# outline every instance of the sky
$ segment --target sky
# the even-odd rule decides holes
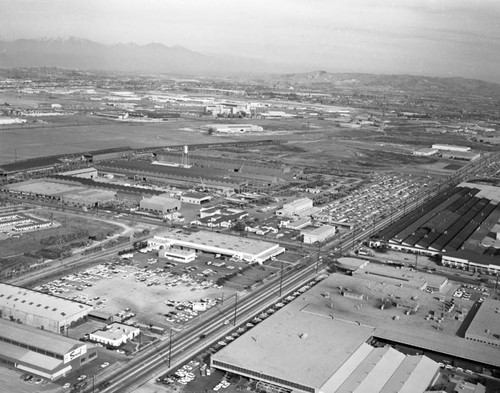
[[[500,82],[500,0],[245,0],[0,0],[0,39],[9,41],[21,38],[41,38],[75,36],[107,44],[128,43],[146,44],[152,42],[162,43],[168,46],[179,45],[195,51],[212,54],[217,53],[256,58],[270,63],[283,64],[302,70],[324,70],[332,72],[360,72],[394,74],[412,74],[434,76],[459,76]]]

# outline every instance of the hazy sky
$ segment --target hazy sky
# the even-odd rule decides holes
[[[500,0],[245,0],[0,0],[0,39],[76,36],[108,44],[132,42],[142,44],[158,42],[168,45],[180,45],[196,51],[239,55],[305,67],[311,70],[323,69],[334,72],[355,72],[398,73],[470,77],[500,82]]]

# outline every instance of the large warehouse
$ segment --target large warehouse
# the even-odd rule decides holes
[[[433,384],[439,374],[439,364],[424,356],[407,356],[390,347],[376,348],[366,343],[372,336],[374,328],[347,321],[339,320],[332,316],[318,314],[312,310],[309,303],[301,302],[297,306],[293,302],[260,323],[249,332],[229,344],[211,357],[211,365],[218,369],[243,375],[274,387],[273,391],[292,392],[328,393],[341,392],[423,392]],[[303,294],[309,299],[309,294]]]
[[[85,304],[80,303],[39,292],[3,283],[0,283],[0,317],[45,330],[56,333],[65,333],[68,327],[86,317],[93,308]]]
[[[97,358],[96,348],[89,348],[82,342],[49,332],[21,324],[0,319],[0,362],[6,363],[22,371],[31,373],[50,380],[54,380],[65,375],[69,372]]]
[[[218,233],[214,232],[199,231],[187,234],[183,233],[172,233],[168,232],[158,235],[153,238],[148,240],[148,246],[160,249],[169,249],[167,248],[186,250],[192,250],[238,258],[244,261],[262,263],[267,260],[284,252],[285,248],[279,246],[278,244]]]

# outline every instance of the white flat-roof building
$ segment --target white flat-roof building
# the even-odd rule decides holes
[[[168,249],[163,249],[159,251],[159,257],[163,258],[177,262],[186,263],[193,262],[196,258],[196,252],[193,250],[183,250],[175,248],[166,248]]]
[[[289,203],[283,205],[282,209],[276,210],[276,215],[281,216],[291,216],[300,214],[302,212],[312,208],[313,206],[313,201],[308,198],[301,198]]]
[[[56,333],[64,333],[68,328],[72,324],[85,318],[94,307],[88,305],[62,298],[39,292],[3,283],[0,283],[0,317],[7,319],[11,319],[20,323]]]
[[[323,242],[330,238],[334,236],[336,232],[336,228],[332,226],[327,225],[323,225],[323,226],[311,229],[305,229],[300,232],[303,237],[303,242],[306,244],[312,244],[318,242]]]
[[[471,150],[471,148],[466,146],[451,145],[445,144],[433,144],[432,146],[432,150],[433,149],[448,151],[456,151],[467,152]]]
[[[96,358],[97,354],[95,348],[90,348],[82,342],[49,332],[18,323],[0,319],[0,357],[1,361],[25,372],[29,372],[41,377],[53,380],[63,376]]]
[[[159,250],[172,248],[184,250],[217,254],[238,258],[244,261],[261,263],[273,257],[285,252],[285,248],[281,247],[277,244],[241,237],[213,232],[203,231],[198,231],[187,234],[181,233],[172,233],[168,232],[148,240],[148,246]]]
[[[265,129],[261,126],[250,124],[208,124],[201,128],[207,130],[213,130],[214,132],[232,134],[236,133],[255,132],[261,132]]]
[[[181,203],[178,199],[172,198],[166,193],[164,194],[156,195],[149,198],[143,198],[140,202],[140,209],[147,211],[153,212],[158,214],[163,215],[177,211],[181,208]]]
[[[205,193],[186,193],[180,196],[182,197],[180,198],[181,202],[186,203],[194,204],[198,204],[200,205],[209,202],[212,198],[211,196]]]
[[[136,337],[140,334],[140,329],[135,327],[118,323],[116,322],[109,325],[104,329],[95,331],[89,334],[89,339],[93,341],[101,343],[108,346],[117,347]]]
[[[413,152],[414,155],[419,156],[431,156],[437,153],[438,153],[438,151],[437,149],[429,148],[423,148]]]

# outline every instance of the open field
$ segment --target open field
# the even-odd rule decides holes
[[[69,244],[76,242],[88,242],[89,236],[93,236],[106,238],[107,235],[112,235],[123,229],[123,226],[116,225],[106,220],[83,217],[74,214],[40,209],[23,211],[35,217],[39,217],[46,221],[54,221],[56,226],[25,233],[21,233],[15,237],[0,239],[0,271],[5,272],[10,269],[25,269],[37,261],[30,257],[25,257],[23,253],[35,253],[40,250],[46,248],[54,247],[59,249],[64,248],[70,249]],[[56,243],[52,244],[52,240],[57,240]]]

